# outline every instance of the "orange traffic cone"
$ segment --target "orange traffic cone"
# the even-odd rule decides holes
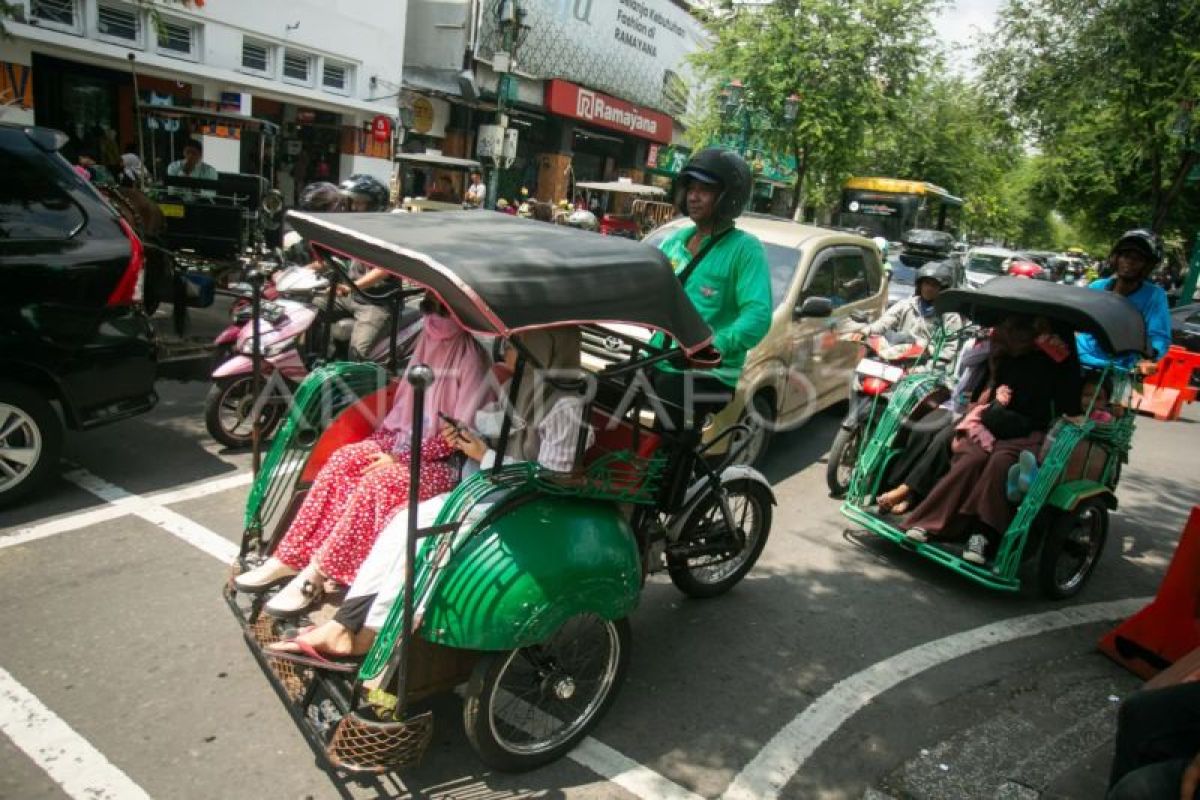
[[[1118,663],[1144,679],[1148,679],[1200,646],[1200,506],[1195,506],[1183,531],[1174,555],[1154,600],[1147,606],[1103,637],[1098,644],[1099,649]]]

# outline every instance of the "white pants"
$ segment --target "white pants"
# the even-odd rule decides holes
[[[375,598],[368,612],[364,627],[377,631],[382,627],[396,602],[401,598],[405,577],[408,531],[408,513],[401,512],[383,529],[347,593],[347,600],[374,594]],[[417,525],[420,530],[432,526],[451,494],[443,493],[420,503],[417,510]],[[467,526],[474,525],[493,503],[479,502],[470,510],[462,524]]]

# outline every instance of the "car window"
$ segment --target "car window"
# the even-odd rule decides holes
[[[917,269],[904,262],[901,256],[892,256],[888,259],[891,270],[891,282],[897,284],[914,285]]]
[[[44,239],[65,239],[74,234],[84,223],[84,214],[56,182],[53,173],[37,166],[16,153],[0,151],[0,173],[4,178],[0,183],[0,239],[15,240]]]
[[[827,297],[837,305],[837,301],[834,296],[834,278],[835,258],[828,256],[824,257],[818,256],[818,261],[810,271],[802,295],[802,300],[811,297]]]
[[[863,262],[867,280],[868,294],[872,295],[878,292],[882,286],[883,276],[882,270],[876,266],[875,252],[871,251],[863,250]]]
[[[864,256],[860,250],[848,248],[834,257],[834,280],[835,306],[857,302],[870,297],[872,293]]]
[[[792,282],[802,254],[799,248],[791,247],[763,242],[770,272],[772,299],[772,307],[777,307],[785,300]]]
[[[1007,261],[1007,257],[1000,255],[991,255],[987,254],[973,253],[969,257],[968,270],[975,272],[1002,275],[1004,263]]]

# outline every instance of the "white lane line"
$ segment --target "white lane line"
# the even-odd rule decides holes
[[[70,481],[109,503],[161,528],[226,564],[231,563],[238,553],[237,545],[185,516],[140,496],[134,495],[82,469],[77,469],[63,475]]]
[[[25,544],[62,533],[81,529],[122,517],[133,512],[126,504],[111,504],[103,507],[76,513],[36,525],[18,529],[14,533],[0,537],[0,549]],[[245,486],[252,482],[252,474],[245,472],[219,478],[200,481],[178,489],[149,495],[138,499],[146,503],[158,505],[167,505],[199,498]]]
[[[150,800],[149,795],[19,683],[4,669],[0,667],[0,730],[59,785],[67,795],[78,800]]]
[[[723,800],[774,800],[815,751],[847,721],[881,694],[926,670],[986,648],[1020,639],[1070,627],[1128,617],[1149,602],[1152,598],[1135,598],[1116,601],[1089,604],[1004,620],[919,645],[875,664],[839,682],[807,707],[768,742],[766,746],[742,769],[723,795]]]
[[[610,747],[591,737],[587,737],[573,750],[568,754],[571,759],[636,796],[648,800],[703,800],[702,796],[695,794],[657,772],[627,757]]]

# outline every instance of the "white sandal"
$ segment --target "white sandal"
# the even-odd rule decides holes
[[[259,566],[238,575],[234,579],[234,584],[239,591],[250,593],[261,593],[282,583],[297,574],[296,570],[282,563],[279,559],[272,556]]]
[[[299,573],[264,606],[264,610],[272,616],[283,619],[290,619],[299,616],[322,598],[324,594],[324,581],[315,563],[311,563]]]

